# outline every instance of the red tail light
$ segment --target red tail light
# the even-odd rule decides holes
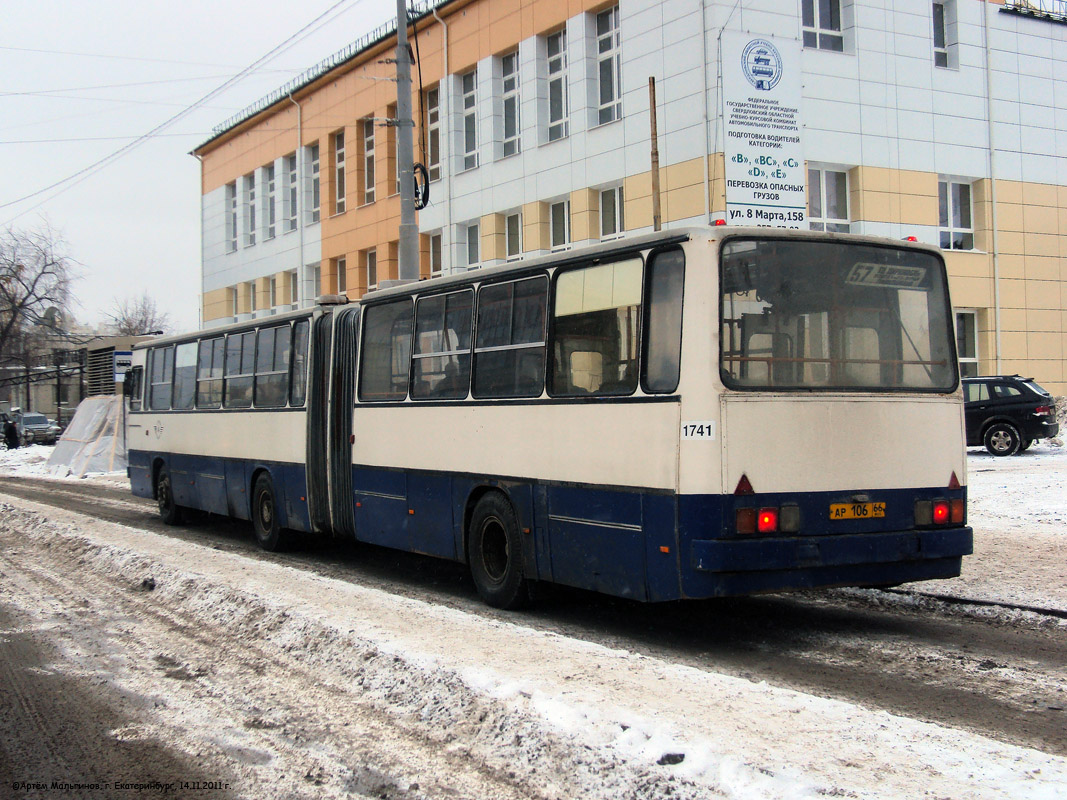
[[[779,508],[763,508],[759,510],[757,520],[757,528],[760,533],[772,533],[778,530]]]
[[[933,522],[936,524],[945,524],[949,522],[950,518],[950,504],[946,501],[935,501],[933,505]]]
[[[1052,415],[1053,411],[1052,407],[1048,406],[1039,406],[1034,409],[1034,415]]]

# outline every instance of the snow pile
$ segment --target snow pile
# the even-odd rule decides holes
[[[51,475],[46,463],[54,451],[54,445],[44,445],[33,444],[12,450],[0,450],[0,474],[30,477],[43,477]]]
[[[340,702],[367,704],[397,725],[529,790],[530,795],[551,798],[730,798],[903,797],[1057,798],[1067,783],[1067,760],[955,729],[590,643],[315,575],[306,571],[48,509],[52,522],[8,506],[0,516],[0,533],[20,537],[27,547],[69,554],[78,560],[78,571],[108,577],[129,588],[153,580],[152,600],[197,628],[223,631],[234,650],[269,648],[292,654],[317,682],[338,688]],[[182,722],[220,732],[219,720],[184,717]]]

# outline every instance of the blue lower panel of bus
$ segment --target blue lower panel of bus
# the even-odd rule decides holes
[[[831,520],[832,504],[858,502],[856,493],[805,493],[797,495],[674,495],[667,493],[353,466],[352,484],[356,537],[361,541],[465,562],[466,523],[477,500],[485,491],[501,490],[511,502],[524,542],[525,573],[527,577],[644,601],[663,601],[835,585],[882,585],[959,575],[962,556],[972,552],[972,529],[963,526],[916,529],[914,517],[916,500],[965,499],[965,489],[908,489],[869,491],[871,503],[878,503],[884,515],[877,518]],[[309,531],[304,465],[198,457],[130,451],[130,476],[134,495],[153,498],[156,465],[163,463],[171,473],[177,503],[247,520],[254,475],[262,469],[270,473],[285,527]],[[738,535],[732,530],[737,509],[788,506],[798,506],[801,529],[792,534]]]
[[[157,469],[164,465],[170,472],[175,502],[181,506],[245,520],[249,519],[250,499],[253,477],[265,470],[271,477],[281,524],[285,527],[307,532],[311,529],[305,497],[305,468],[303,464],[252,461],[130,450],[128,459],[132,493],[136,496],[154,498]]]

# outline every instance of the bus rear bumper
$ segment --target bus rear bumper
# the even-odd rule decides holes
[[[746,540],[698,540],[691,542],[692,567],[713,580],[712,596],[827,585],[885,585],[909,581],[959,576],[962,556],[973,552],[973,531],[968,526],[948,529]]]

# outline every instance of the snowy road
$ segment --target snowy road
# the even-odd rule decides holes
[[[162,528],[147,505],[106,482],[63,482],[0,478],[0,688],[4,788],[16,781],[222,781],[228,788],[195,788],[171,794],[192,797],[924,797],[1055,798],[1067,783],[1067,624],[1057,617],[941,604],[915,596],[856,591],[647,607],[561,590],[546,592],[533,612],[505,615],[482,607],[459,567],[368,547],[324,547],[280,558],[255,551],[244,526],[216,520],[182,530]],[[1067,454],[1051,450],[1011,460],[971,458],[972,521],[979,550],[960,581],[907,587],[1065,610],[1062,559],[1035,558],[1034,543],[1063,542]],[[83,797],[140,797],[133,789],[82,790]],[[31,788],[12,797],[51,796]],[[76,731],[80,749],[61,746]],[[1019,510],[1029,500],[1042,517]]]

